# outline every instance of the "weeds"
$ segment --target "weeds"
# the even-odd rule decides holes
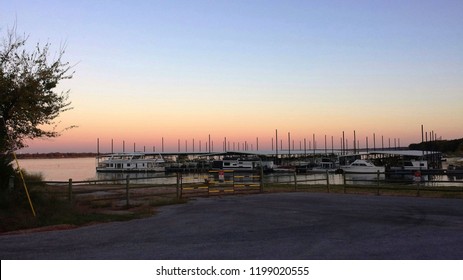
[[[123,211],[118,211],[122,209],[114,209],[114,203],[110,201],[100,201],[96,203],[89,201],[85,201],[70,203],[67,199],[63,199],[62,193],[58,192],[50,187],[43,183],[43,178],[41,174],[30,174],[25,172],[24,175],[27,182],[34,182],[28,184],[29,193],[35,209],[36,217],[33,216],[21,182],[16,175],[14,188],[10,189],[6,188],[0,188],[0,232],[6,232],[48,226],[65,224],[70,225],[79,226],[91,223],[122,221],[149,216],[154,213],[153,208],[159,206],[186,202],[186,199],[180,200],[172,198],[161,198],[149,201],[142,206],[132,207]]]

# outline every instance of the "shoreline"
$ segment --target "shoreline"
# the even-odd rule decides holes
[[[95,157],[99,154],[90,152],[74,153],[67,153],[55,152],[53,153],[26,153],[22,154],[20,153],[16,154],[17,158],[20,159],[47,159],[66,158],[82,158]]]

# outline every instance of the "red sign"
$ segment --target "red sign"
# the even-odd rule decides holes
[[[219,182],[220,181],[224,181],[225,177],[224,179],[225,175],[224,177],[224,172],[225,171],[222,170],[218,171]]]

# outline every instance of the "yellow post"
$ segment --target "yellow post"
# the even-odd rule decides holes
[[[20,167],[19,162],[15,153],[13,151],[13,154],[16,164],[18,168],[25,192],[28,199],[29,205],[30,203],[31,210],[33,214],[34,217],[36,217],[36,214],[31,200],[30,197],[25,181],[23,173]]]
[[[14,151],[13,150],[13,155],[17,166],[18,168],[25,192],[27,197],[34,217],[36,217],[36,214],[31,200],[30,197],[25,181],[24,176],[20,167],[19,162],[16,155]],[[5,127],[5,131],[7,136],[9,140],[13,142],[11,137],[8,132],[8,128],[6,125],[6,123],[2,115],[0,115],[0,117],[2,120]]]

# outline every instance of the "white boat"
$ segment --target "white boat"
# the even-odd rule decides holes
[[[407,172],[412,171],[416,171],[427,170],[428,168],[428,162],[423,160],[406,160],[401,163],[400,166],[393,166],[389,169],[394,172],[399,173],[402,171]]]
[[[98,164],[96,168],[96,172],[165,172],[165,162],[160,154],[144,153],[115,153],[98,157]]]
[[[360,160],[356,160],[349,165],[345,166],[341,166],[341,168],[344,172],[349,173],[377,173],[379,170],[380,174],[385,172],[385,167],[381,166],[377,166],[372,163],[371,161],[367,160],[362,160],[358,159]]]
[[[403,164],[403,169],[406,170],[412,170],[414,171],[419,170],[427,170],[428,168],[428,162],[423,160],[413,160],[409,161],[405,161]]]

